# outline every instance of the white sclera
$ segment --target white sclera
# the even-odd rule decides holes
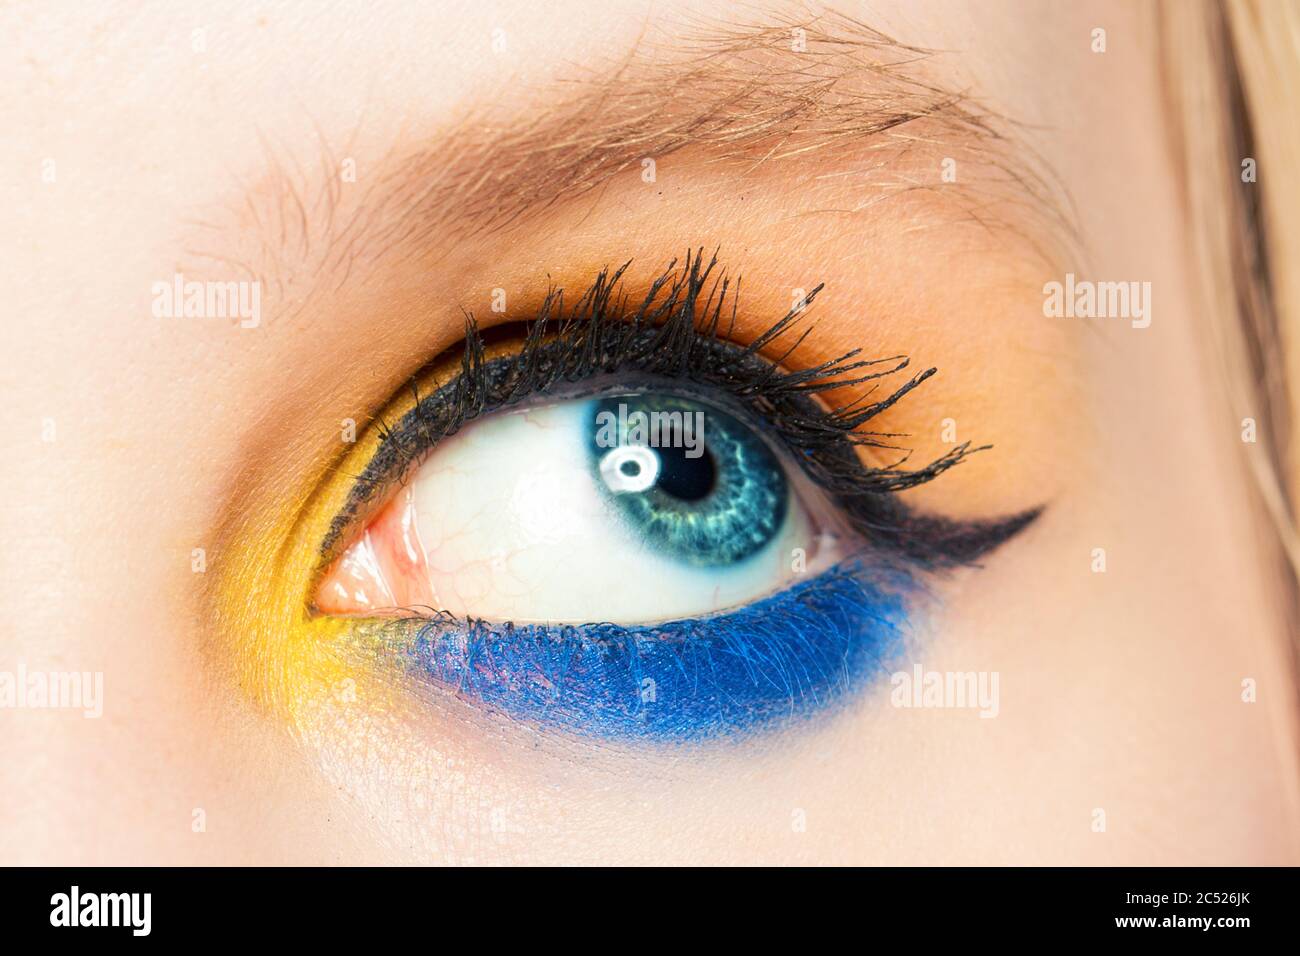
[[[692,567],[658,552],[627,523],[602,486],[602,473],[593,467],[587,442],[593,416],[591,400],[570,400],[546,406],[493,414],[440,443],[409,485],[417,528],[427,556],[431,588],[443,610],[488,620],[524,622],[610,622],[628,624],[697,617],[739,606],[788,586],[795,577],[795,548],[812,555],[817,532],[797,496],[792,495],[785,524],[767,548],[731,567]]]

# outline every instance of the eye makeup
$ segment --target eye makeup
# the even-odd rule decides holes
[[[769,438],[843,509],[848,524],[884,549],[891,549],[930,569],[969,564],[1035,519],[1038,509],[989,521],[954,522],[938,516],[911,513],[894,495],[930,481],[984,448],[963,441],[938,459],[913,469],[904,467],[909,455],[894,442],[899,437],[862,428],[938,372],[934,367],[912,375],[874,401],[859,400],[837,407],[825,407],[816,396],[838,389],[860,390],[869,399],[882,381],[909,369],[906,357],[863,359],[858,349],[805,369],[783,369],[812,330],[799,328],[821,287],[817,285],[799,304],[744,347],[730,341],[736,303],[728,277],[716,277],[717,256],[706,262],[701,251],[669,264],[640,302],[632,303],[620,285],[625,269],[603,270],[574,306],[566,309],[562,290],[549,293],[514,354],[487,359],[484,337],[469,321],[458,375],[423,397],[412,384],[412,406],[394,425],[380,419],[377,448],[362,469],[321,545],[323,562],[334,556],[340,541],[379,496],[408,477],[438,443],[484,415],[599,377],[649,376],[687,384],[747,410],[765,425]],[[869,469],[860,460],[859,446],[893,456],[893,462]],[[763,355],[782,349],[774,362]],[[723,329],[727,307],[733,320]]]
[[[793,726],[813,715],[828,713],[898,660],[909,639],[910,598],[917,595],[917,583],[904,569],[882,567],[860,559],[849,561],[760,600],[722,614],[653,624],[519,625],[462,619],[449,615],[363,624],[365,643],[410,678],[530,725],[597,740],[671,744],[747,735],[780,726]]]
[[[666,744],[741,735],[827,713],[887,668],[913,635],[931,574],[973,562],[1032,522],[1037,510],[986,521],[957,521],[913,511],[897,494],[932,480],[980,449],[964,443],[934,461],[909,469],[895,436],[863,427],[933,375],[934,368],[910,375],[906,358],[864,359],[855,351],[801,370],[792,359],[812,329],[802,326],[816,291],[747,345],[734,342],[735,296],[713,260],[691,253],[680,270],[673,264],[634,302],[622,288],[623,269],[602,271],[578,301],[566,306],[562,291],[551,292],[513,347],[491,344],[470,320],[457,375],[418,378],[395,416],[382,416],[322,498],[338,504],[311,522],[318,527],[306,625],[340,648],[331,658],[336,673],[359,666],[393,675],[531,727],[600,740]],[[441,600],[436,587],[416,600],[367,601],[362,613],[312,596],[397,496],[417,497],[437,468],[466,469],[438,463],[471,438],[490,450],[501,423],[511,416],[528,419],[539,434],[572,436],[563,444],[529,446],[524,438],[508,446],[523,462],[566,460],[566,488],[605,493],[602,517],[628,535],[628,556],[597,548],[591,567],[655,567],[654,575],[623,574],[643,602],[636,606],[591,600],[562,605],[515,564],[484,556],[482,566],[505,567],[521,581],[515,604]],[[597,441],[594,421],[621,406],[652,412],[710,410],[702,460],[641,446],[619,430],[614,457]],[[424,499],[443,502],[443,520],[426,523],[417,538],[437,538],[464,513],[491,512],[490,502],[465,503],[447,488]],[[785,567],[734,598],[724,599],[717,583],[760,567]],[[805,566],[802,545],[832,526],[836,545]],[[536,504],[562,524],[572,499],[567,493]],[[494,543],[462,521],[456,533],[490,551]],[[822,399],[835,388],[861,394],[858,400],[836,407]],[[621,469],[619,481],[642,479],[645,484],[611,491],[611,463]],[[496,474],[504,489],[537,489],[538,483]],[[579,575],[572,550],[551,560]],[[867,466],[858,446],[870,447],[881,466]],[[683,598],[697,584],[710,600]],[[901,384],[875,392],[889,376],[901,376]],[[506,454],[497,473],[517,467]],[[374,594],[417,593],[379,587]]]

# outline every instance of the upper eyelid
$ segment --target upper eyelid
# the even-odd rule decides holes
[[[854,403],[820,412],[809,394],[888,376],[906,368],[906,360],[861,360],[854,351],[800,372],[784,372],[758,352],[792,331],[803,310],[796,307],[747,345],[728,344],[718,335],[726,300],[726,278],[709,279],[717,263],[716,256],[705,267],[702,255],[688,255],[680,273],[672,263],[629,316],[626,300],[616,294],[622,271],[603,272],[570,313],[561,313],[559,339],[546,341],[543,321],[532,324],[521,357],[485,363],[481,339],[472,323],[468,326],[461,375],[422,401],[417,394],[405,417],[418,416],[427,408],[442,410],[451,401],[450,419],[431,421],[417,448],[422,451],[471,419],[508,405],[510,395],[530,397],[538,392],[537,382],[566,383],[619,371],[620,363],[637,353],[651,363],[637,370],[654,374],[653,361],[677,355],[714,359],[717,349],[726,348],[714,388],[758,389],[762,402],[774,406],[816,452],[812,454],[786,431],[777,430],[801,469],[832,497],[849,496],[842,504],[883,543],[921,564],[962,564],[971,562],[1033,521],[1041,508],[985,522],[955,522],[936,517],[912,515],[888,493],[928,482],[978,450],[966,442],[921,468],[866,468],[853,449],[856,443],[893,447],[884,437],[858,430],[860,425],[893,404],[930,376],[932,369],[918,373],[877,402],[859,407]],[[403,474],[412,462],[401,436],[381,422],[381,440],[321,544],[321,569],[334,557],[341,540],[358,522],[358,515],[395,474]],[[507,376],[521,369],[518,379],[502,382],[504,398],[490,399],[490,370],[502,368]],[[737,379],[742,363],[762,363],[751,379]],[[560,350],[556,365],[545,366],[545,349]],[[660,341],[673,343],[680,353],[658,349]],[[407,424],[407,434],[421,431],[419,421]],[[602,333],[608,333],[613,342],[603,344]],[[693,368],[698,377],[708,366]]]
[[[589,343],[601,328],[614,332],[626,330],[625,345],[639,329],[648,335],[675,336],[688,335],[732,350],[732,362],[757,362],[775,374],[780,366],[758,354],[791,331],[798,315],[813,303],[822,286],[814,286],[804,297],[801,308],[793,310],[745,343],[727,341],[736,331],[736,298],[730,279],[719,270],[716,253],[706,264],[702,250],[686,253],[681,268],[674,259],[648,286],[638,305],[630,305],[621,281],[629,265],[601,270],[582,296],[571,296],[566,310],[564,289],[552,288],[529,323],[520,351],[548,349],[557,343],[541,341],[546,329],[555,328],[558,343],[568,334],[585,335]],[[404,447],[407,430],[381,417],[373,425],[380,439],[320,548],[323,567],[333,556],[339,541],[357,522],[358,516],[374,497],[415,463]],[[441,383],[434,392],[421,397],[418,390],[419,373],[408,383],[410,407],[401,414],[403,419],[486,371],[484,337],[469,315],[461,347],[460,373]],[[858,377],[863,381],[889,373],[873,370],[881,362],[898,362],[893,372],[906,367],[907,361],[898,357],[871,361],[859,360],[852,354],[825,361],[803,372],[790,374],[805,389],[814,390],[818,383],[864,368],[873,369]],[[572,382],[615,370],[599,366],[578,376],[568,367],[563,381]],[[428,449],[441,436],[419,436],[418,452]],[[485,400],[482,382],[472,386],[469,402]],[[787,359],[808,334],[803,332],[783,352]],[[505,406],[508,402],[496,401],[488,408],[479,408],[473,417]],[[727,308],[732,310],[725,334],[721,331]],[[864,419],[871,416],[869,408],[856,413]],[[522,397],[532,397],[537,390],[529,388]],[[838,381],[841,386],[852,383],[852,378]]]

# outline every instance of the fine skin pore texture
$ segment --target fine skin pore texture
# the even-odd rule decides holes
[[[0,65],[9,242],[1,262],[9,445],[0,467],[10,506],[0,512],[0,669],[101,671],[104,713],[3,708],[1,863],[843,863],[1260,864],[1300,860],[1294,684],[1278,600],[1239,458],[1241,411],[1220,400],[1207,369],[1159,78],[1154,4],[936,1],[805,7],[664,2],[502,3],[271,5],[214,17],[207,5],[6,5],[0,27],[17,47]],[[368,497],[355,491],[386,432],[458,374],[470,314],[489,358],[510,355],[554,288],[581,295],[604,269],[619,269],[632,302],[699,248],[741,286],[726,341],[749,346],[820,286],[797,328],[792,373],[842,358],[910,358],[896,377],[817,393],[825,408],[880,402],[909,375],[938,372],[858,427],[888,435],[919,470],[967,445],[960,465],[884,499],[959,526],[1037,514],[1015,534],[960,561],[914,561],[921,538],[887,524],[888,562],[832,567],[749,606],[678,627],[627,667],[635,623],[563,646],[552,634],[490,625],[451,641],[438,615],[362,623],[312,609],[315,584],[402,484]],[[1045,316],[1043,287],[1068,275],[1151,284],[1149,322]],[[154,288],[184,282],[259,282],[258,315],[186,316],[155,308]],[[986,675],[997,707],[928,707],[890,681],[917,671]],[[509,676],[521,669],[580,678],[559,708]],[[852,449],[864,471],[890,467],[900,452],[865,445]],[[671,655],[709,649],[712,684]],[[791,339],[758,350],[781,368]],[[638,710],[645,676],[656,686],[654,709]],[[1096,27],[1107,29],[1106,53],[1089,49]]]

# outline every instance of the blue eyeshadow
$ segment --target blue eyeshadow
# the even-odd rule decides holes
[[[914,588],[910,576],[899,570],[887,574],[853,560],[735,611],[703,618],[642,625],[523,625],[443,620],[404,621],[410,632],[398,652],[413,675],[522,722],[600,740],[660,743],[689,742],[766,730],[828,710],[887,671],[904,648],[908,614],[905,596]]]

